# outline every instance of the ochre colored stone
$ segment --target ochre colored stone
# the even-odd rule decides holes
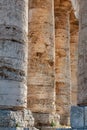
[[[56,90],[56,110],[59,115],[60,113],[60,123],[64,125],[67,125],[68,123],[69,114],[70,108],[71,98],[70,100],[71,80],[71,75],[70,70],[71,72],[70,63],[70,45],[69,45],[70,43],[69,38],[70,40],[69,33],[70,33],[69,26],[69,12],[68,12],[71,6],[71,5],[70,1],[61,1],[59,6],[55,7],[55,74]]]
[[[55,112],[55,93],[54,76],[54,54],[55,50],[54,45],[54,19],[53,0],[39,0],[33,1],[35,0],[30,0],[29,11],[29,49],[28,72],[28,108],[33,111],[32,112],[45,113],[50,114]],[[44,122],[43,123],[44,125]]]

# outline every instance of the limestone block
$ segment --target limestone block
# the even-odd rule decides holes
[[[25,109],[21,111],[20,110],[18,111],[2,110],[0,110],[0,127],[25,127],[25,128],[34,126],[34,119],[32,115],[31,111]]]
[[[26,84],[22,83],[24,82],[20,82],[9,80],[11,81],[7,80],[0,80],[0,107],[3,108],[7,106],[9,108],[13,108],[15,105],[15,109],[18,109],[23,108],[23,103],[24,105],[25,107],[26,105],[27,101],[26,103],[27,88]]]
[[[71,117],[70,115],[71,119],[71,127],[75,129],[80,128],[84,128],[84,107],[72,106],[71,109]]]
[[[26,49],[27,51],[27,45],[21,44],[17,44],[19,43],[15,41],[5,40],[0,40],[0,58],[1,56],[7,58],[9,58],[7,57],[13,58],[24,61],[26,61],[28,57],[27,56]]]

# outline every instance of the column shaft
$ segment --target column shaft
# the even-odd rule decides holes
[[[81,1],[83,0],[78,1],[80,2],[79,5],[79,45],[78,43],[79,47],[77,48],[79,48],[78,53],[78,105],[87,105],[87,1],[85,0]]]
[[[28,108],[29,108],[33,111],[31,112],[46,113],[54,113],[55,109],[55,93],[54,76],[54,51],[55,53],[54,46],[54,13],[53,4],[53,0],[40,0],[42,1],[36,0],[30,0],[29,13],[29,54],[28,77]]]
[[[69,112],[70,108],[70,39],[69,35],[70,37],[69,30],[69,15],[67,10],[60,7],[61,8],[55,9],[55,23],[56,27],[55,25],[56,30],[55,37],[55,42],[56,56],[55,60],[56,60],[55,64],[56,70],[56,107],[57,113],[61,114],[60,115],[61,122],[59,123],[63,124],[63,125],[68,123]]]
[[[77,84],[78,86],[77,81],[77,72],[78,58],[78,54],[77,56],[78,52],[78,26],[79,28],[78,20],[75,18],[74,13],[75,12],[71,12],[70,19],[70,52],[71,66],[71,103],[72,105],[76,105],[77,103]]]
[[[28,25],[28,0],[23,0],[19,1],[15,0],[0,0],[0,109],[2,108],[6,109],[4,108],[20,109],[26,107],[27,103],[27,88],[26,83],[27,65],[27,43]]]

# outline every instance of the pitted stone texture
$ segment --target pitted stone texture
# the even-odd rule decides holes
[[[22,44],[18,44],[18,42],[16,42],[8,40],[0,40],[0,64],[1,62],[0,67],[0,79],[8,79],[12,80],[21,81],[19,82],[23,81],[25,82],[26,81],[27,71],[25,71],[27,68],[27,56],[26,49],[27,51],[27,46]]]
[[[27,82],[26,80],[27,76],[27,72],[28,48],[28,36],[27,38],[28,32],[28,0],[23,0],[19,1],[15,0],[0,0],[0,108],[5,108],[20,109],[25,108],[27,104],[27,85],[26,87]]]
[[[0,24],[0,33],[1,31],[0,36],[0,40],[9,40],[19,42],[21,44],[26,44],[27,38],[27,34],[24,29],[23,31],[22,29],[18,27],[13,25],[14,26],[10,25],[4,25]]]
[[[31,112],[37,112],[39,115],[39,112],[46,113],[53,113],[55,110],[55,94],[54,75],[54,54],[55,50],[54,43],[54,19],[53,0],[44,0],[38,1],[40,0],[33,1],[35,0],[30,0],[29,3],[30,3],[29,6],[29,54],[28,77],[28,108],[33,111]]]
[[[35,119],[35,126],[41,126],[39,127],[44,126],[51,126],[52,121],[56,123],[56,125],[59,125],[60,120],[60,116],[57,114],[53,114],[39,113],[33,113],[33,115]]]
[[[85,128],[84,127],[84,122],[85,118],[83,117],[85,116],[84,113],[85,115],[84,110],[85,110],[84,107],[74,106],[72,106],[71,109],[71,117],[70,115],[71,119],[70,117],[71,121],[71,127],[75,129]]]
[[[70,43],[69,38],[69,19],[68,10],[66,8],[67,3],[66,5],[67,2],[62,1],[65,3],[60,2],[61,3],[59,7],[60,8],[55,8],[55,74],[56,90],[56,110],[59,115],[60,113],[60,123],[63,125],[67,125],[69,123],[68,120],[70,108],[70,94],[71,88],[70,83],[71,81],[70,76],[71,78],[70,70],[71,72],[70,67],[70,48],[69,41]],[[65,6],[63,9],[64,4],[65,4]]]
[[[28,0],[23,0],[19,1],[15,0],[0,0],[0,25],[4,25],[2,24],[5,23],[3,24],[10,27],[6,28],[9,29],[12,27],[15,27],[22,29],[23,34],[25,32],[23,31],[24,29],[27,34],[28,30],[27,26],[28,16]],[[5,26],[1,26],[3,27]],[[4,29],[3,31],[5,31]],[[2,31],[1,33],[3,33]],[[16,28],[15,29],[13,28],[15,30]]]
[[[34,119],[32,115],[31,111],[25,109],[22,111],[16,111],[4,110],[0,110],[0,127],[23,127],[27,128],[31,126],[34,126]]]

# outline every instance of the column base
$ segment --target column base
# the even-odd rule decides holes
[[[71,109],[71,119],[70,117],[71,127],[74,129],[87,129],[87,106],[72,106]]]
[[[58,126],[60,121],[60,116],[57,114],[41,113],[33,113],[33,114],[35,121],[35,127],[38,127],[39,129],[39,126],[53,126],[51,127],[55,126]]]
[[[23,128],[27,128],[35,126],[34,125],[34,119],[30,110],[27,110],[26,109],[22,110],[15,111],[9,110],[0,110],[0,130],[2,130],[3,127],[3,130],[8,130],[8,128],[12,130],[16,130],[19,126],[20,129],[17,130],[19,130],[24,129],[22,130],[27,130]]]

